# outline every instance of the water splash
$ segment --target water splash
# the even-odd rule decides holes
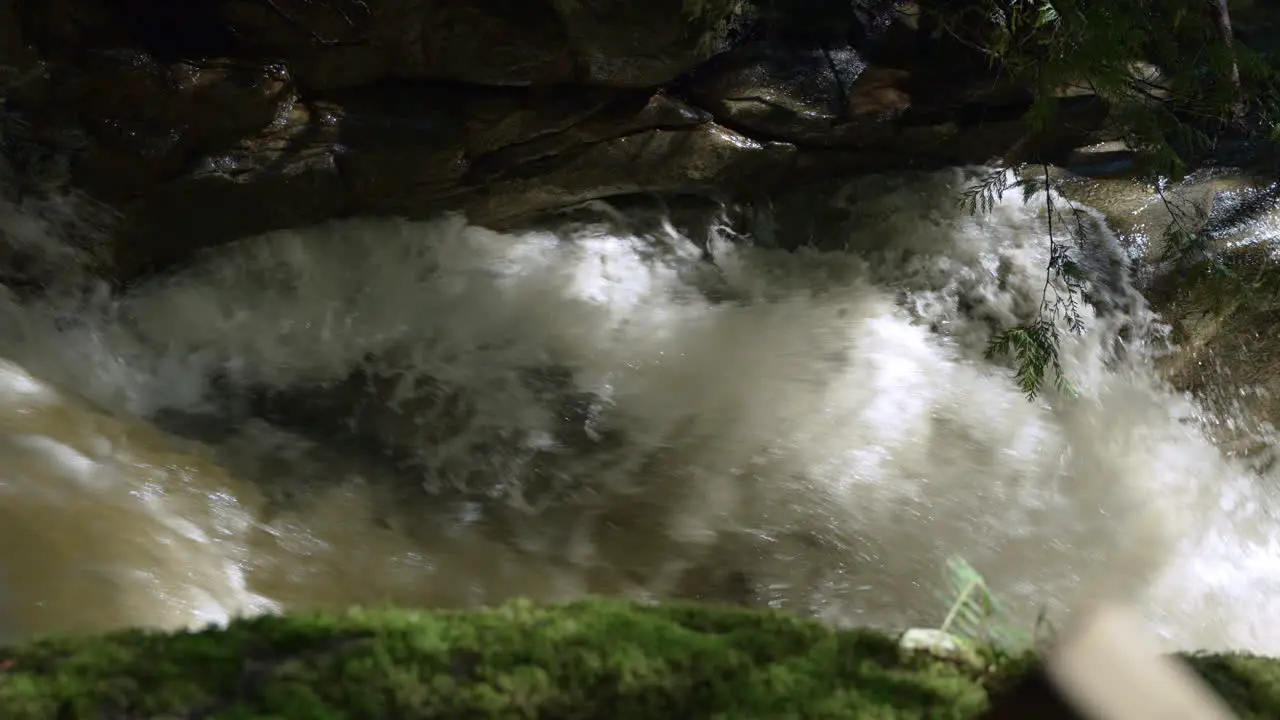
[[[783,607],[841,622],[901,627],[935,622],[940,611],[930,590],[946,557],[964,555],[1029,624],[1044,603],[1058,613],[1100,592],[1145,601],[1172,644],[1280,650],[1265,624],[1279,570],[1266,563],[1275,540],[1269,485],[1223,457],[1197,430],[1198,408],[1157,381],[1150,366],[1146,306],[1114,271],[1123,255],[1108,234],[1095,235],[1096,294],[1112,300],[1063,351],[1081,398],[1026,401],[983,350],[994,331],[1033,317],[1042,294],[1047,243],[1040,205],[1009,199],[987,216],[969,217],[953,205],[963,173],[851,183],[845,220],[824,229],[839,250],[784,251],[750,246],[714,229],[702,245],[662,224],[656,232],[627,231],[610,222],[577,222],[554,232],[497,234],[449,217],[435,222],[355,221],[279,233],[230,246],[68,318],[52,298],[8,302],[0,354],[114,412],[159,420],[205,440],[218,463],[175,482],[230,501],[252,518],[250,530],[193,545],[243,574],[247,588],[289,607],[375,602],[468,606],[518,594],[556,600],[590,592],[642,597],[693,595]],[[140,477],[157,464],[126,443],[109,454]],[[79,461],[47,451],[31,474],[62,472]],[[174,512],[209,536],[209,512],[181,505]],[[207,575],[193,579],[169,568],[188,588],[227,588]],[[49,426],[43,436],[61,442],[67,429]],[[176,607],[158,593],[150,607]],[[112,552],[79,544],[76,553]]]

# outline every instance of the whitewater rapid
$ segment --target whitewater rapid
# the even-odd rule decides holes
[[[57,289],[38,296],[0,296],[0,634],[218,622],[237,614],[366,603],[467,607],[522,596],[555,601],[593,593],[647,599],[686,596],[785,608],[839,623],[897,627],[937,624],[947,607],[935,594],[946,558],[958,554],[983,573],[1028,627],[1043,607],[1056,616],[1101,595],[1138,601],[1172,647],[1280,651],[1280,636],[1267,622],[1280,608],[1276,480],[1224,458],[1200,430],[1211,419],[1156,378],[1151,359],[1165,347],[1159,324],[1122,274],[1123,250],[1096,220],[1087,258],[1108,311],[1084,310],[1087,330],[1064,345],[1065,369],[1080,395],[1023,397],[1004,363],[984,357],[993,332],[1034,318],[1044,290],[1047,243],[1043,203],[1009,197],[985,215],[956,208],[955,196],[977,173],[955,172],[849,183],[847,221],[827,228],[821,247],[787,253],[713,223],[697,242],[664,223],[568,220],[553,231],[498,234],[450,217],[431,222],[356,220],[254,238],[202,255],[185,267],[116,292]],[[8,206],[3,227],[32,247],[62,248],[57,231]]]

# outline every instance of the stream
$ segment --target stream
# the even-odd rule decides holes
[[[669,224],[603,213],[536,232],[498,233],[449,217],[427,222],[355,220],[252,238],[201,255],[185,266],[111,293],[77,268],[60,224],[23,207],[0,205],[0,228],[27,248],[64,264],[67,280],[39,293],[0,291],[0,642],[40,633],[199,626],[244,614],[368,604],[469,608],[520,596],[553,602],[594,594],[649,600],[686,597],[781,608],[840,624],[894,628],[938,624],[946,612],[943,572],[948,557],[963,556],[1007,602],[1010,621],[1029,627],[1043,610],[1056,619],[1101,596],[1138,602],[1170,647],[1280,653],[1279,469],[1252,467],[1219,451],[1205,428],[1221,422],[1158,377],[1154,359],[1170,350],[1162,327],[1128,277],[1124,243],[1097,221],[1081,260],[1091,275],[1082,333],[1066,335],[1061,357],[1077,397],[1047,392],[1028,402],[1004,360],[985,356],[994,332],[1034,318],[1046,291],[1047,230],[1043,203],[1010,196],[976,216],[956,207],[955,196],[983,170],[855,180],[842,198],[849,216],[815,247],[788,253],[711,221],[696,241]]]

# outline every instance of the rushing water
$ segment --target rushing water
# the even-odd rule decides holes
[[[945,558],[958,553],[983,572],[1027,623],[1043,605],[1058,612],[1102,594],[1138,600],[1175,646],[1280,650],[1280,632],[1273,629],[1280,578],[1274,481],[1229,461],[1201,434],[1198,408],[1160,383],[1149,366],[1160,330],[1116,268],[1123,251],[1102,231],[1086,253],[1107,312],[1085,310],[1088,331],[1069,340],[1063,359],[1080,397],[1045,396],[1030,403],[1015,389],[1006,366],[983,357],[993,331],[1032,318],[1044,292],[1046,237],[1041,205],[1012,198],[973,218],[953,207],[962,173],[856,183],[852,213],[822,244],[846,250],[785,252],[746,242],[717,227],[701,245],[665,226],[628,233],[616,223],[575,223],[555,231],[502,235],[447,218],[436,222],[356,221],[250,239],[117,294],[56,289],[36,297],[0,299],[0,631],[7,639],[44,631],[199,624],[243,613],[364,603],[465,606],[522,596],[553,600],[597,593],[643,598],[690,596],[782,607],[840,622],[889,626],[936,623],[945,609],[934,595]],[[3,227],[29,247],[62,248],[47,224],[7,207]]]

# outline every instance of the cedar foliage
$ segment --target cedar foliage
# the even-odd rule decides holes
[[[1033,102],[1026,118],[1034,130],[1048,130],[1065,91],[1089,92],[1108,102],[1121,137],[1137,152],[1137,174],[1159,191],[1230,148],[1245,147],[1254,158],[1273,158],[1280,138],[1280,58],[1266,48],[1254,48],[1236,37],[1229,0],[934,0],[921,5],[938,20],[936,33],[968,46],[988,59],[1001,73],[1033,90]],[[1045,295],[1038,319],[1000,332],[990,342],[989,354],[1013,359],[1016,384],[1033,399],[1049,380],[1059,391],[1074,395],[1074,389],[1064,376],[1058,350],[1063,332],[1077,332],[1083,327],[1078,308],[1080,285],[1067,222],[1054,226],[1056,211],[1047,164],[1041,181],[1010,182],[1002,169],[965,193],[959,200],[974,212],[984,211],[1016,183],[1026,192],[1043,191],[1051,236]],[[1178,268],[1220,273],[1227,281],[1232,277],[1213,256],[1202,210],[1169,207],[1172,221],[1164,239],[1165,260]]]

